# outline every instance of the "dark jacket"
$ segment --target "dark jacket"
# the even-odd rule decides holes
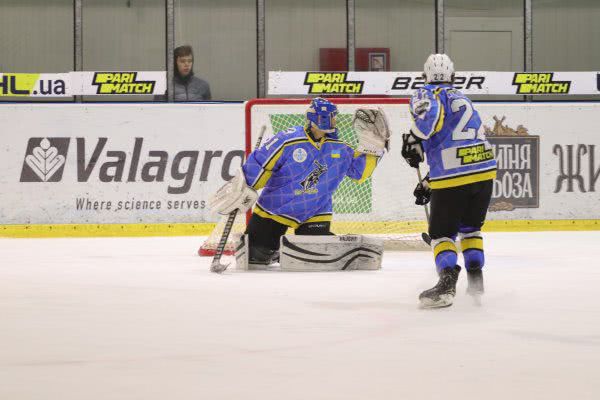
[[[197,101],[206,101],[211,100],[211,93],[209,84],[206,81],[195,76],[194,76],[193,71],[184,78],[181,77],[176,74],[173,79],[174,89],[174,102]]]
[[[209,85],[206,81],[195,76],[192,70],[185,78],[180,76],[176,67],[175,68],[175,74],[173,79],[174,99],[175,102],[197,101],[208,101],[212,99]],[[164,95],[157,95],[154,97],[154,101],[167,101],[167,94]]]

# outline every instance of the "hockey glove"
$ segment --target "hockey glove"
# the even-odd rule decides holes
[[[403,157],[412,168],[418,168],[419,164],[424,161],[424,156],[422,144],[422,140],[414,135],[411,130],[410,133],[402,135],[403,142],[402,151],[401,153]]]
[[[432,194],[431,188],[429,184],[430,179],[428,173],[424,179],[420,182],[417,185],[413,193],[416,199],[414,204],[421,205],[425,205],[429,203],[431,196],[431,192]]]
[[[258,196],[257,192],[246,184],[245,178],[242,169],[240,168],[239,172],[228,182],[223,185],[208,201],[208,205],[211,211],[224,215],[226,215],[237,209],[241,212],[244,212],[252,207]]]
[[[389,144],[391,133],[384,111],[380,108],[373,109],[367,108],[360,108],[355,111],[353,122],[352,124],[358,138],[358,144],[356,150],[361,153],[370,154],[378,156],[383,156],[384,149],[389,151]]]

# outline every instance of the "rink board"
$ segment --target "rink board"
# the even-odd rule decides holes
[[[3,166],[0,172],[0,235],[11,237],[195,235],[210,231],[217,218],[206,210],[207,197],[233,175],[243,160],[244,104],[7,104],[0,107],[0,116],[6,127],[0,132]],[[600,105],[595,103],[484,103],[476,105],[500,162],[499,176],[494,186],[494,197],[488,217],[487,230],[529,230],[598,229],[599,224],[600,128]],[[400,171],[385,159],[376,171],[373,196],[372,221],[396,218],[407,223],[417,223],[422,211],[416,206],[406,206],[414,185],[414,172],[406,166]],[[393,160],[400,157],[400,136],[410,125],[406,106],[387,110],[393,132],[392,151],[386,157]],[[390,182],[397,181],[399,176],[410,176],[410,180],[396,193],[389,193]],[[403,200],[396,211],[394,203],[379,201],[390,196]]]

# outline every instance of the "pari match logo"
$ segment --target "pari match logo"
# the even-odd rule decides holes
[[[333,95],[338,94],[361,94],[364,86],[364,81],[351,81],[347,79],[347,73],[341,73],[307,72],[304,81],[304,85],[309,86],[308,94],[316,94],[320,95],[325,94],[329,94]]]
[[[29,138],[21,174],[20,182],[59,182],[62,178],[68,150],[69,146],[70,138]]]
[[[114,94],[133,94],[137,95],[142,94],[153,94],[156,83],[156,80],[141,81],[143,80],[137,80],[137,72],[95,72],[93,77],[92,84],[97,87],[96,94],[105,94],[109,95]]]
[[[463,147],[457,148],[457,156],[460,160],[462,166],[488,161],[494,158],[493,150],[490,147],[489,149],[483,144],[474,145]]]
[[[554,73],[515,73],[513,79],[512,85],[517,86],[516,94],[529,94],[533,95],[538,94],[569,94],[571,86],[571,81],[554,81]]]

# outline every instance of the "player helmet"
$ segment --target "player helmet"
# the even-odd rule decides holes
[[[431,54],[426,61],[424,65],[424,73],[423,73],[426,83],[439,82],[452,82],[454,75],[454,65],[450,58],[445,54]]]
[[[322,131],[326,133],[332,133],[335,129],[335,118],[338,113],[337,106],[325,99],[320,97],[316,97],[311,102],[306,112],[306,118],[310,123],[311,125],[315,126]]]

